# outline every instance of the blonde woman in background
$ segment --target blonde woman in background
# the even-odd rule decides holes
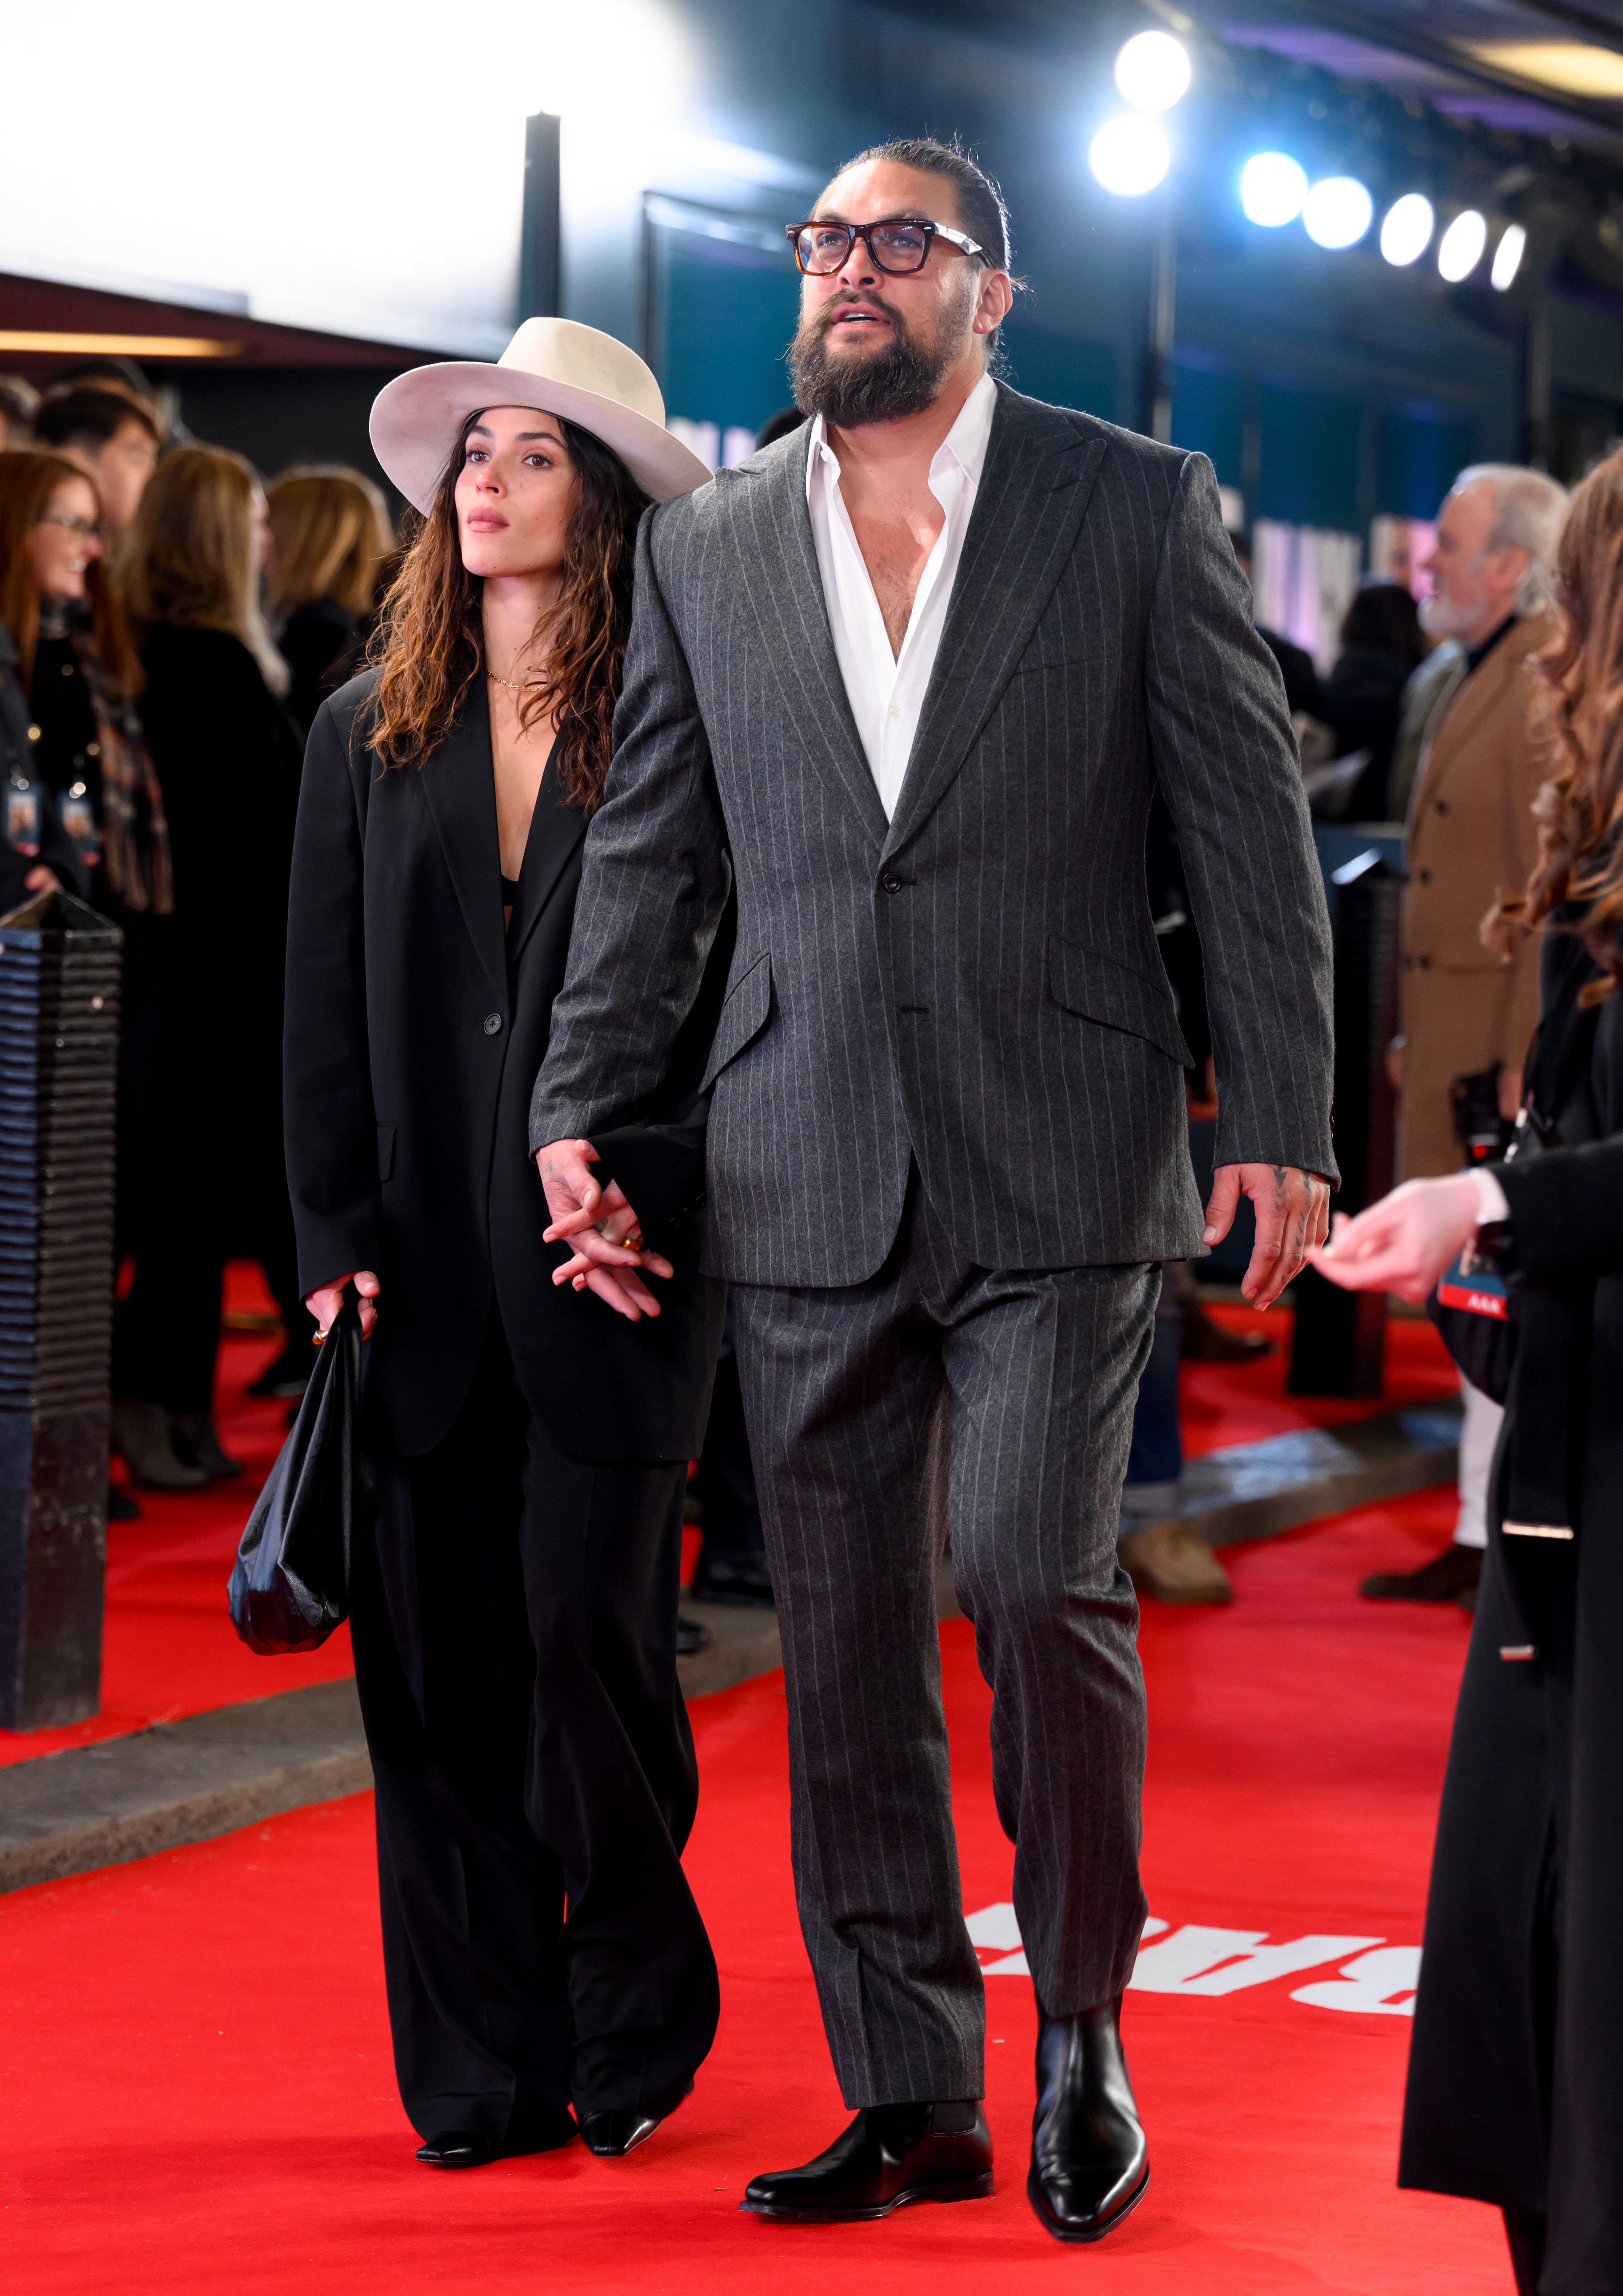
[[[144,721],[166,802],[173,865],[174,916],[166,922],[158,1095],[135,1239],[135,1287],[119,1309],[114,1357],[114,1437],[137,1480],[174,1488],[241,1472],[218,1439],[212,1401],[224,1260],[238,1253],[260,1259],[284,1313],[291,1365],[279,1391],[297,1392],[296,1374],[307,1375],[312,1325],[299,1300],[281,1144],[280,1047],[288,881],[301,742],[281,699],[289,679],[267,633],[258,594],[267,534],[264,495],[249,463],[224,449],[186,443],[164,458],[144,496],[119,559],[124,600],[144,671]]]
[[[382,490],[358,472],[341,464],[292,467],[266,489],[270,545],[266,588],[268,610],[278,648],[291,672],[287,705],[306,735],[322,701],[351,674],[350,666],[358,631],[371,613],[378,592],[380,570],[394,543]]]

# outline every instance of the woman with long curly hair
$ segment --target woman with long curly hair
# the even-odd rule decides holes
[[[1316,1264],[1348,1289],[1388,1289],[1452,1309],[1471,1377],[1491,1377],[1507,1407],[1490,1493],[1489,1544],[1444,1791],[1411,2053],[1399,2182],[1500,2206],[1522,2296],[1602,2296],[1623,2286],[1623,1967],[1615,1933],[1623,1890],[1623,453],[1600,464],[1575,492],[1557,555],[1559,628],[1539,660],[1554,773],[1539,795],[1540,856],[1526,890],[1501,898],[1483,928],[1492,942],[1533,930],[1542,936],[1540,1014],[1516,1140],[1505,1160],[1449,1178],[1413,1181],[1338,1231]]]
[[[400,2088],[428,2164],[457,2169],[584,2140],[600,2156],[629,2152],[686,2095],[715,2031],[715,1964],[679,1860],[696,1806],[696,1769],[674,1662],[685,1464],[701,1441],[721,1309],[685,1218],[702,1191],[702,1065],[713,1011],[701,1011],[664,1099],[600,1150],[648,1224],[633,1235],[620,1186],[605,1190],[603,1231],[627,1248],[584,1304],[554,1284],[561,1264],[526,1136],[528,1103],[565,969],[587,821],[602,796],[629,622],[635,527],[647,499],[686,492],[709,473],[665,429],[654,377],[622,345],[573,322],[530,320],[498,365],[441,365],[398,378],[374,407],[373,440],[383,470],[424,515],[386,604],[374,667],[322,705],[306,753],[295,849],[287,973],[286,1140],[303,1287],[325,1332],[352,1283],[367,1336],[362,1417],[379,1518],[352,1571],[351,1637],[376,1786],[385,1973]]]

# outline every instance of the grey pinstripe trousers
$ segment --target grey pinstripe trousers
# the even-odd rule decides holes
[[[997,1272],[966,1261],[924,1198],[915,1168],[897,1241],[877,1276],[833,1290],[735,1286],[737,1349],[784,1646],[789,1710],[794,1864],[799,1911],[836,2072],[848,2106],[984,2095],[985,1991],[963,1919],[941,1698],[934,1582],[949,1523],[956,1587],[994,1697],[992,1740],[996,1808],[1016,1848],[1013,1897],[1039,1999],[1052,2014],[1075,2013],[1119,1995],[1130,1972],[1146,1908],[1137,1870],[1146,1718],[1134,1596],[1114,1548],[1137,1383],[1151,1344],[1158,1265]]]

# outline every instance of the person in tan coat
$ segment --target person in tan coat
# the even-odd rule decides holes
[[[1483,945],[1481,922],[1496,896],[1524,885],[1538,852],[1532,804],[1546,773],[1543,745],[1529,713],[1536,680],[1532,658],[1553,634],[1547,576],[1566,512],[1566,491],[1545,474],[1509,465],[1482,464],[1462,471],[1441,509],[1429,572],[1434,591],[1420,610],[1427,634],[1454,639],[1463,649],[1430,712],[1407,807],[1400,980],[1401,1032],[1391,1051],[1393,1078],[1399,1090],[1399,1179],[1450,1176],[1467,1160],[1454,1128],[1451,1084],[1496,1070],[1496,1103],[1502,1119],[1512,1119],[1521,1100],[1523,1064],[1538,1009],[1538,945],[1529,938],[1509,960]],[[1374,1599],[1473,1602],[1486,1540],[1486,1487],[1501,1414],[1499,1407],[1462,1381],[1465,1414],[1460,1442],[1460,1513],[1451,1547],[1416,1571],[1366,1578],[1362,1592]]]

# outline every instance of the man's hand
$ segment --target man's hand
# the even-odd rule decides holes
[[[1338,1214],[1331,1243],[1309,1256],[1319,1273],[1346,1290],[1387,1290],[1414,1304],[1423,1303],[1476,1229],[1480,1217],[1479,1195],[1473,1176],[1468,1172],[1447,1177],[1409,1181],[1355,1218]]]
[[[37,865],[27,873],[24,879],[25,890],[36,893],[47,890],[61,892],[62,889],[60,882],[53,870],[46,865]]]
[[[377,1319],[375,1303],[382,1289],[376,1274],[364,1270],[350,1273],[312,1292],[305,1300],[306,1308],[316,1319],[320,1338],[325,1339],[342,1307],[345,1285],[353,1282],[358,1297],[358,1313],[363,1341],[369,1337]]]
[[[1208,1246],[1219,1242],[1230,1231],[1241,1193],[1252,1199],[1256,1218],[1256,1243],[1240,1290],[1259,1310],[1271,1306],[1328,1234],[1330,1184],[1317,1175],[1281,1165],[1246,1163],[1219,1167],[1215,1171],[1203,1240]]]
[[[661,1313],[658,1304],[641,1280],[639,1270],[668,1279],[674,1274],[671,1262],[643,1246],[638,1218],[615,1182],[603,1187],[589,1169],[598,1155],[589,1141],[568,1140],[550,1143],[535,1158],[552,1217],[545,1241],[573,1242],[573,1256],[554,1271],[554,1284],[570,1283],[575,1291],[590,1290],[607,1305],[633,1322]]]

